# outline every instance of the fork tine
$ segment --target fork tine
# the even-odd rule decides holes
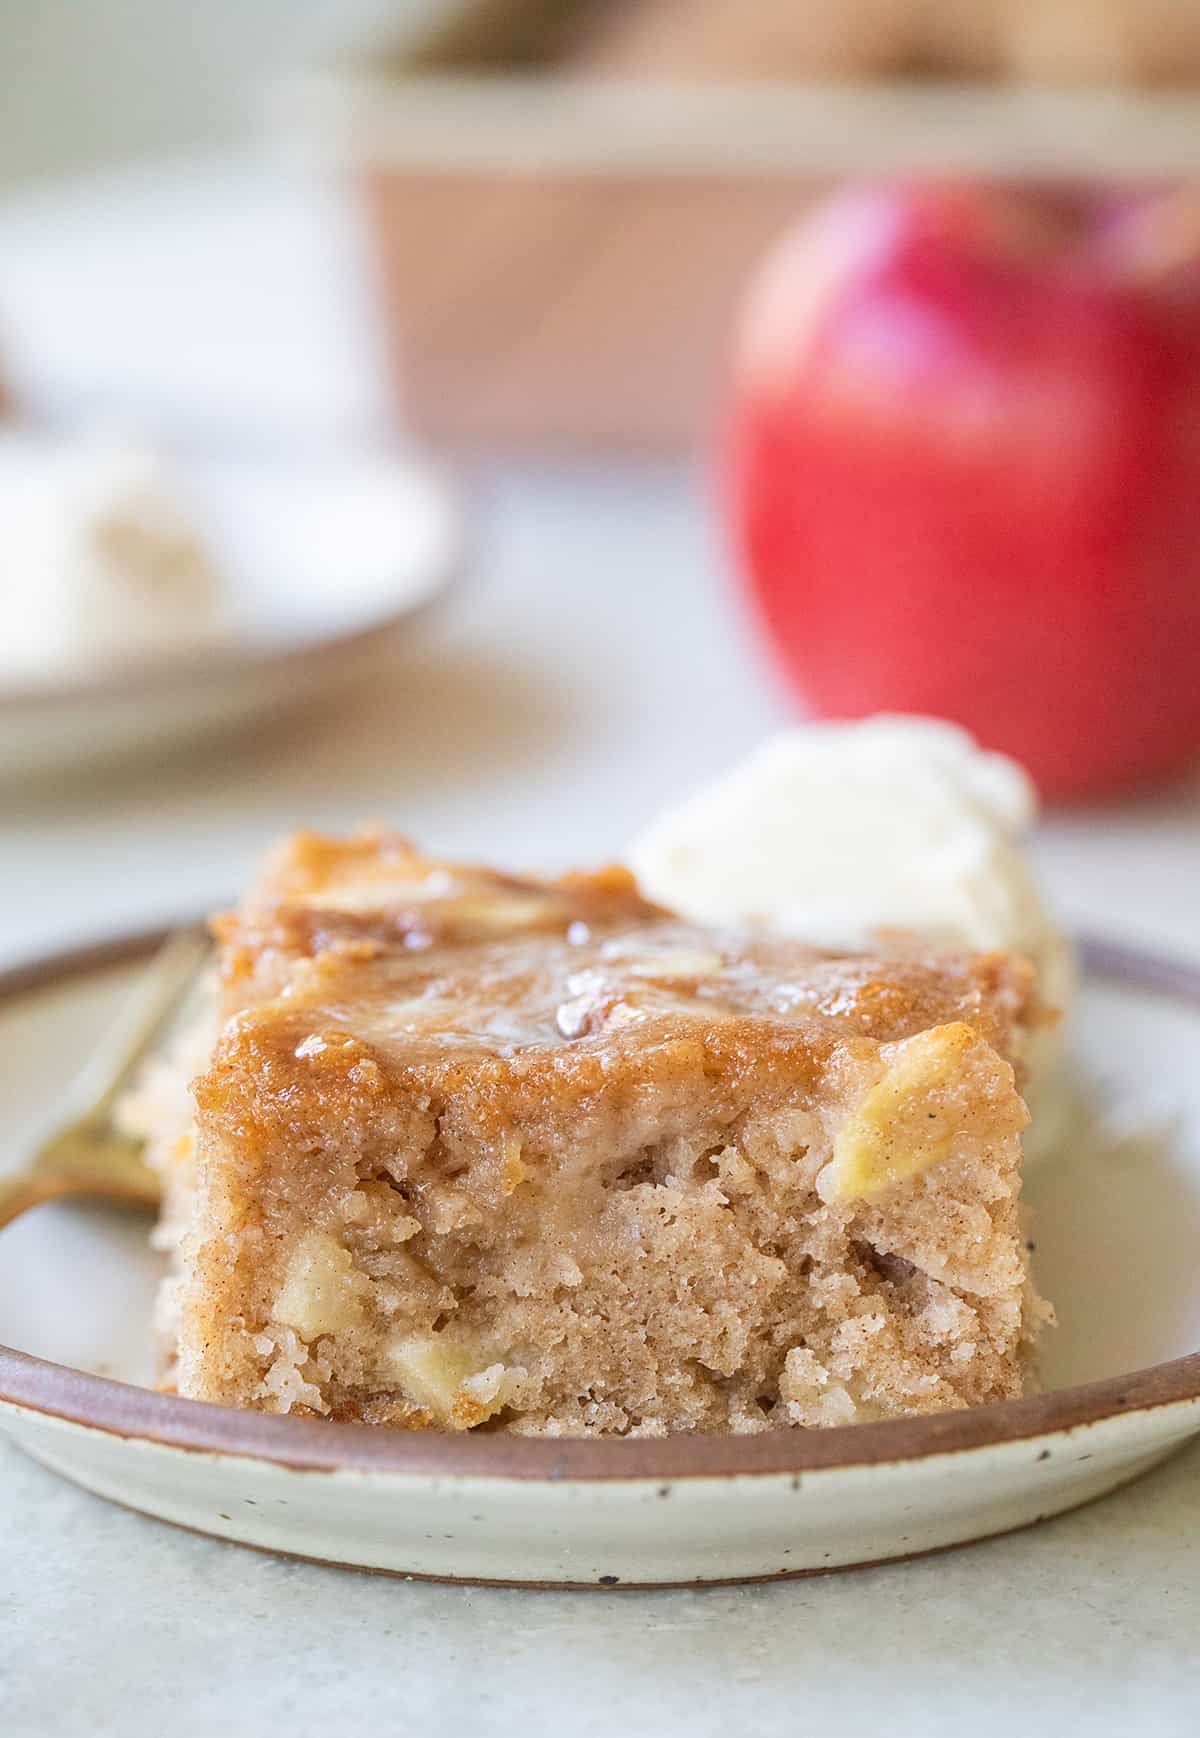
[[[66,1195],[90,1196],[153,1207],[159,1196],[159,1179],[142,1162],[140,1141],[111,1127],[111,1114],[115,1103],[197,983],[211,952],[207,931],[198,925],[174,931],[159,949],[103,1044],[80,1072],[68,1096],[69,1113],[37,1145],[25,1170],[0,1179],[0,1228],[35,1205]]]
[[[195,985],[212,951],[207,929],[199,924],[172,931],[148,965],[131,1000],[123,1007],[111,1031],[81,1071],[68,1095],[68,1102],[78,1107],[60,1126],[59,1133],[67,1126],[82,1121],[94,1122],[106,1117]]]

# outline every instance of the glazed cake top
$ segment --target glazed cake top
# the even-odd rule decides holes
[[[314,1058],[349,1040],[398,1065],[453,1063],[488,1057],[507,1062],[531,1053],[554,1055],[558,1068],[703,1029],[721,1049],[804,1045],[816,1055],[840,1044],[874,1046],[953,1022],[963,1022],[1008,1056],[1022,1028],[1038,1019],[1031,970],[1024,962],[1002,954],[970,956],[898,947],[874,954],[836,956],[793,942],[706,931],[683,923],[640,897],[631,876],[618,868],[546,882],[428,860],[396,836],[376,832],[342,842],[301,834],[278,851],[237,912],[216,921],[222,952],[225,1008],[238,1032],[281,1054]]]

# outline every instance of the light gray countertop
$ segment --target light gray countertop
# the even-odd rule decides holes
[[[920,1561],[787,1584],[660,1593],[562,1594],[411,1583],[280,1560],[184,1533],[101,1503],[7,1449],[0,1449],[4,1578],[0,1601],[0,1727],[13,1738],[257,1738],[276,1730],[294,1733],[547,1734],[786,1738],[801,1732],[918,1734],[934,1738],[1086,1733],[1097,1738],[1182,1738],[1195,1733],[1200,1694],[1195,1536],[1200,1523],[1200,1450],[1189,1450],[1124,1493],[1035,1530]]]
[[[145,1738],[342,1731],[718,1734],[885,1731],[900,1735],[1090,1732],[1132,1738],[1196,1732],[1200,1710],[1199,1450],[1191,1450],[1125,1493],[1037,1530],[921,1562],[788,1585],[656,1594],[563,1595],[409,1584],[260,1557],[124,1513],[66,1485],[0,1443],[0,1729],[7,1738]],[[389,818],[439,850],[487,853],[520,864],[584,862],[612,853],[664,797],[731,760],[787,716],[787,703],[753,644],[706,529],[694,470],[503,463],[483,468],[474,487],[477,556],[471,576],[380,682],[317,718],[171,768],[0,801],[0,961],[208,905],[236,887],[259,849],[286,827]],[[1036,846],[1048,889],[1071,921],[1200,956],[1200,793],[1195,785],[1164,796],[1050,820]],[[170,253],[169,211],[187,210],[215,245],[228,231],[258,232],[261,271],[283,271],[307,230],[297,189],[249,171],[205,170],[117,200],[148,249]],[[0,242],[18,262],[9,282],[30,297],[80,228],[115,251],[95,265],[115,307],[120,236],[95,216],[98,195],[0,211]],[[296,367],[306,347],[299,317],[292,320]],[[171,305],[176,323],[198,317],[196,306]],[[287,345],[278,344],[273,368],[287,372]]]

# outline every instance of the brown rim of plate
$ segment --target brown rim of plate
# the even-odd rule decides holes
[[[806,1430],[779,1429],[752,1436],[680,1434],[663,1438],[528,1438],[500,1433],[403,1432],[350,1423],[299,1420],[196,1402],[83,1372],[0,1345],[0,1402],[101,1432],[193,1452],[263,1460],[298,1470],[469,1477],[504,1480],[663,1481],[697,1477],[782,1476],[944,1455],[1071,1432],[1128,1413],[1200,1401],[1200,1351],[1122,1376],[978,1408],[886,1422]],[[1179,999],[1200,1013],[1200,968],[1096,937],[1079,943],[1086,976]],[[0,971],[0,1003],[149,955],[168,931],[160,929],[73,949]]]
[[[177,688],[182,678],[213,682],[255,671],[293,668],[359,652],[403,625],[424,617],[443,601],[468,569],[469,543],[464,527],[466,522],[465,485],[439,466],[435,483],[450,503],[450,535],[436,563],[433,580],[412,602],[389,606],[359,625],[311,637],[259,643],[236,640],[147,657],[120,669],[67,680],[6,685],[0,693],[0,714],[123,699]],[[0,973],[0,999],[9,995],[4,974]]]

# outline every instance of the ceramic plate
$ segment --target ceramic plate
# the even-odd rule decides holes
[[[458,505],[447,481],[432,465],[391,453],[287,459],[191,459],[172,462],[180,489],[226,583],[228,632],[216,644],[92,674],[0,680],[0,781],[11,783],[153,753],[237,726],[301,700],[309,704],[353,679],[379,660],[411,618],[443,590],[462,558]],[[38,440],[9,433],[0,438],[0,484],[19,489],[22,469],[37,465]]]
[[[0,1350],[0,1425],[33,1456],[102,1496],[184,1526],[267,1549],[396,1573],[454,1579],[609,1587],[766,1578],[826,1570],[934,1550],[1028,1524],[1107,1493],[1154,1465],[1200,1428],[1200,1068],[1200,971],[1092,943],[1077,1039],[1079,1097],[1068,1140],[1031,1175],[1039,1275],[1061,1318],[1044,1357],[1049,1391],[1031,1399],[935,1418],[743,1438],[576,1441],[398,1432],[240,1413],[151,1393],[146,1321],[157,1275],[142,1219],[83,1205],[44,1207],[0,1235],[0,1340],[17,1350]],[[13,1167],[61,1096],[63,1080],[107,1026],[155,937],[10,972],[0,983],[0,1164]]]

